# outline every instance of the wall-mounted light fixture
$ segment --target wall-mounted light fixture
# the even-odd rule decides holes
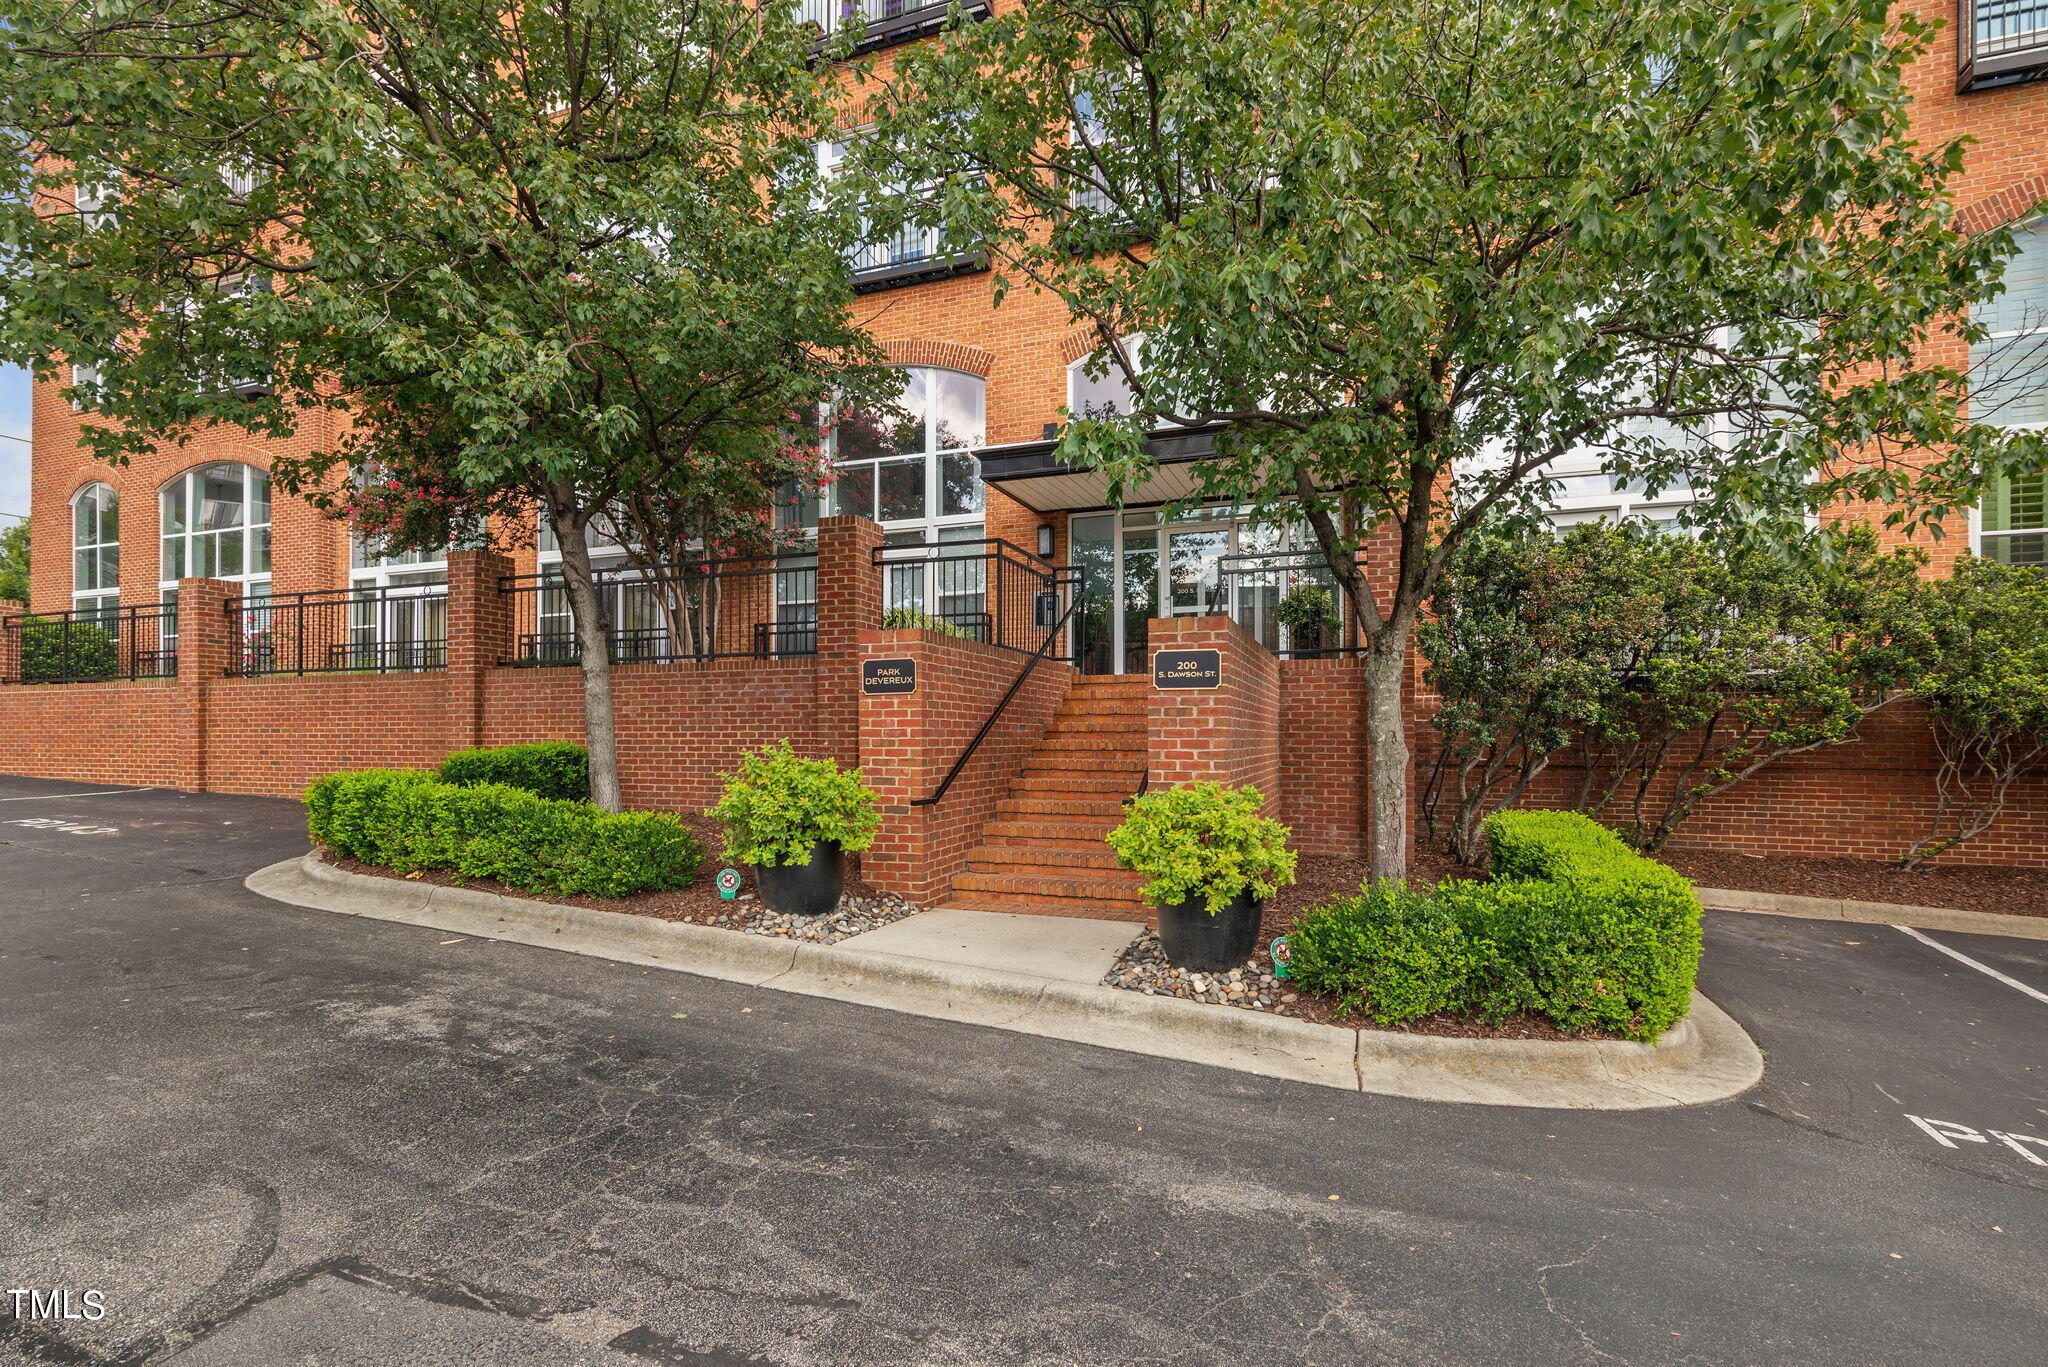
[[[1050,556],[1054,549],[1054,528],[1049,524],[1041,524],[1037,530],[1037,546],[1038,554],[1043,557]]]

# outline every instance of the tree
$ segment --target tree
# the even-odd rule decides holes
[[[0,600],[10,600],[26,605],[30,595],[30,548],[29,527],[25,520],[0,532]]]
[[[1928,834],[1913,844],[1901,860],[1906,868],[1918,868],[1989,829],[2005,809],[2013,782],[2048,758],[2048,577],[2040,569],[1969,557],[1950,579],[1928,586],[1917,690],[1926,702],[1939,760],[1936,776],[1937,803]]]
[[[1219,456],[1200,467],[1203,493],[1304,520],[1341,588],[1365,656],[1372,869],[1382,877],[1404,871],[1409,757],[1400,702],[1412,635],[1451,553],[1491,516],[1540,504],[1554,459],[1588,449],[1652,494],[1689,480],[1701,494],[1697,520],[1786,534],[1810,511],[1851,499],[1892,508],[1891,522],[1926,527],[1975,500],[1989,476],[2048,462],[2042,439],[1970,424],[1959,415],[1964,376],[1939,359],[1980,337],[1969,306],[1994,293],[2009,234],[1967,235],[1955,225],[1949,188],[1962,147],[1915,137],[1902,70],[1928,52],[1934,25],[1881,0],[1535,0],[1448,8],[1430,1],[1033,0],[903,56],[876,104],[906,183],[940,182],[924,212],[989,250],[1005,287],[1048,290],[1099,336],[1101,366],[1120,373],[1137,397],[1128,416],[1076,415],[1062,436],[1061,458],[1105,469],[1119,494],[1149,476],[1148,431],[1214,426]],[[1376,597],[1359,560],[1367,541],[1381,541],[1393,569]]]
[[[605,614],[586,549],[588,529],[639,496],[687,506],[766,509],[792,413],[814,413],[834,392],[883,404],[892,385],[873,342],[853,321],[845,250],[862,236],[858,180],[821,185],[813,146],[833,122],[833,79],[789,7],[733,0],[404,1],[335,7],[317,0],[158,0],[138,6],[7,0],[0,7],[0,122],[17,142],[16,179],[0,197],[0,242],[21,264],[0,286],[0,353],[54,375],[58,355],[96,367],[71,393],[92,410],[84,441],[113,461],[223,423],[268,436],[321,429],[308,418],[337,413],[340,436],[272,473],[282,487],[346,501],[348,476],[407,471],[478,511],[540,510],[557,537],[576,632],[595,802],[619,806]]]

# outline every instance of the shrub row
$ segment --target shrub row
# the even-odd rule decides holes
[[[491,878],[515,889],[612,897],[690,885],[705,854],[697,836],[670,813],[607,813],[585,803],[555,800],[503,784],[452,785],[421,771],[367,770],[328,775],[309,786],[304,796],[311,839],[339,854],[400,871],[447,869],[464,878]]]
[[[459,751],[448,756],[439,767],[438,776],[445,783],[461,785],[497,784],[521,789],[549,799],[579,802],[588,801],[590,789],[587,750],[581,745],[571,742],[545,742]]]
[[[1334,995],[1345,1012],[1365,1012],[1383,1024],[1397,1024],[1440,1012],[1470,1013],[1494,1025],[1519,1012],[1541,1013],[1565,1029],[1602,1029],[1641,1041],[1654,1040],[1686,1014],[1701,952],[1700,905],[1688,881],[1666,866],[1636,854],[1611,832],[1577,813],[1512,811],[1493,814],[1484,822],[1496,879],[1487,883],[1453,880],[1428,891],[1385,881],[1311,913],[1289,937],[1294,956],[1291,973],[1307,990]]]

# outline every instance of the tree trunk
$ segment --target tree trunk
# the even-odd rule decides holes
[[[586,523],[569,499],[549,497],[549,512],[561,552],[564,589],[571,611],[582,683],[583,708],[592,803],[606,811],[622,811],[606,614],[594,580],[588,546],[585,537]]]
[[[1372,634],[1367,643],[1365,672],[1369,846],[1370,875],[1374,879],[1406,879],[1409,826],[1408,798],[1410,751],[1405,724],[1403,699],[1409,631],[1403,619],[1397,617]]]

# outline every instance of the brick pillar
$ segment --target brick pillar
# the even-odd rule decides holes
[[[820,741],[825,753],[845,766],[859,763],[860,669],[860,632],[879,628],[882,609],[881,571],[873,564],[873,551],[882,544],[882,530],[873,522],[855,515],[823,518],[818,525],[816,711]]]
[[[498,591],[498,577],[513,573],[510,559],[492,550],[450,551],[447,560],[448,580],[446,682],[446,744],[450,751],[484,744],[486,672],[509,657],[511,644],[510,598]]]
[[[227,615],[227,602],[243,593],[242,586],[212,579],[190,578],[179,580],[177,607],[177,683],[180,724],[178,763],[174,766],[179,789],[205,791],[210,706],[214,692],[236,662],[236,625]]]
[[[1254,783],[1261,791],[1268,814],[1277,812],[1280,796],[1279,663],[1276,657],[1233,620],[1224,616],[1155,618],[1148,623],[1148,649],[1155,661],[1160,652],[1217,651],[1221,677],[1214,688],[1151,688],[1146,709],[1149,788],[1158,789],[1206,779],[1236,786]]]
[[[0,683],[14,682],[20,678],[21,633],[17,625],[0,629]],[[25,605],[15,600],[0,599],[0,625],[8,618],[22,614],[26,611]]]

